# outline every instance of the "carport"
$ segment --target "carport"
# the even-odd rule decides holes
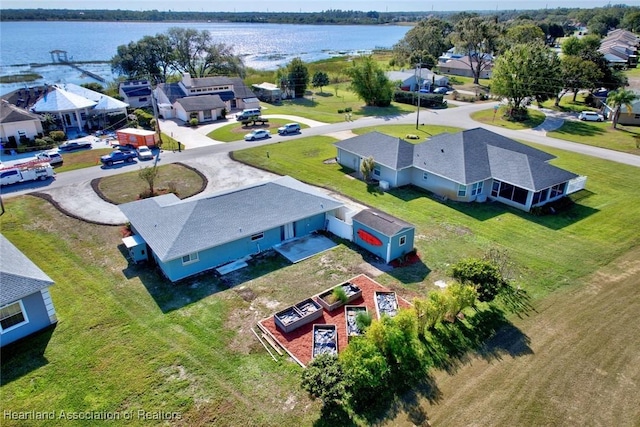
[[[327,237],[317,234],[312,234],[303,237],[290,240],[274,246],[275,250],[286,258],[292,263],[296,263],[311,257],[322,252],[332,249],[338,245]]]

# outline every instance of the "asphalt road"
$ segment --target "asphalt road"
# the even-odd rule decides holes
[[[163,151],[160,156],[159,164],[163,164],[203,159],[214,154],[226,153],[250,147],[266,145],[309,136],[322,135],[360,128],[396,124],[418,124],[418,128],[423,125],[444,125],[467,129],[481,127],[510,138],[524,140],[543,145],[635,166],[640,168],[640,156],[547,137],[543,131],[529,130],[516,131],[478,123],[469,117],[473,112],[489,108],[498,103],[471,104],[443,110],[420,110],[420,112],[405,115],[363,118],[356,120],[311,127],[303,130],[300,134],[283,136],[275,135],[268,139],[252,142],[213,143],[209,146],[187,149],[180,152]],[[139,165],[146,165],[146,161],[127,164],[117,164],[111,167],[98,166],[57,174],[55,180],[25,183],[4,187],[2,191],[4,198],[73,185],[79,182],[88,181],[96,178],[114,175],[137,169]],[[184,140],[185,145],[189,147],[189,142]]]

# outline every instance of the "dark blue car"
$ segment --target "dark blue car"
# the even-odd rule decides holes
[[[101,162],[105,165],[110,166],[118,162],[123,162],[127,163],[134,162],[136,157],[135,152],[123,152],[119,150],[115,150],[107,155],[101,157]]]

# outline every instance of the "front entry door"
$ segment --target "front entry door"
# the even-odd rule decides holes
[[[288,240],[296,236],[295,235],[294,223],[289,223],[284,225],[284,240]]]

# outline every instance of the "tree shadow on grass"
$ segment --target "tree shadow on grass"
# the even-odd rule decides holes
[[[44,329],[3,347],[0,351],[0,384],[3,386],[19,378],[48,364],[49,362],[45,356],[46,349],[50,341],[57,324],[54,324]]]
[[[603,136],[606,132],[605,130],[595,125],[585,123],[577,121],[565,121],[563,125],[558,129],[552,132],[557,134],[574,135],[586,137]]]
[[[427,339],[426,348],[436,367],[444,370],[450,374],[455,374],[460,367],[471,362],[474,356],[479,356],[485,360],[490,361],[501,360],[504,355],[516,357],[534,353],[530,347],[530,338],[508,320],[501,309],[492,305],[488,308],[478,312],[463,321],[458,320],[453,323],[444,322],[433,329]]]

